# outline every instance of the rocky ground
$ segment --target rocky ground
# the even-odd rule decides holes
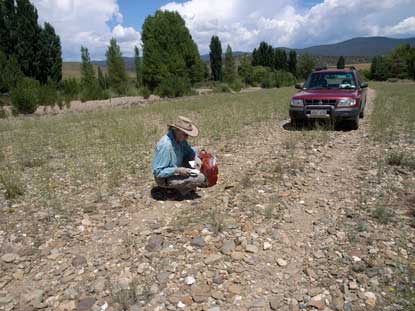
[[[145,180],[130,180],[110,196],[97,200],[81,196],[74,199],[74,210],[65,220],[40,209],[3,206],[0,223],[0,310],[163,310],[279,310],[283,311],[308,310],[410,310],[410,297],[399,294],[412,285],[410,278],[414,268],[414,230],[411,226],[413,217],[408,212],[415,204],[415,181],[413,172],[380,164],[387,150],[373,141],[369,132],[369,118],[364,118],[358,131],[296,131],[283,124],[259,124],[246,130],[243,139],[212,143],[207,147],[217,155],[221,171],[220,182],[216,187],[199,191],[200,198],[181,201],[155,201],[150,195],[153,183],[150,177]],[[373,105],[374,91],[370,89],[368,109],[369,115]],[[410,149],[411,145],[398,145]]]

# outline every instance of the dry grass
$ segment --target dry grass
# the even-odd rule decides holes
[[[78,78],[78,80],[81,76],[81,66],[80,62],[64,62],[62,65],[62,71],[63,79],[70,78]],[[132,78],[135,77],[135,73],[133,72],[128,71],[128,76]],[[98,66],[97,65],[93,65],[96,72],[97,72],[98,68]],[[107,69],[103,68],[102,69],[103,73],[105,73]]]
[[[239,94],[220,94],[204,97],[194,97],[160,102],[144,107],[131,107],[124,109],[107,109],[84,113],[65,114],[53,116],[27,117],[22,116],[14,119],[0,120],[0,173],[5,174],[4,168],[9,167],[18,181],[22,180],[28,190],[22,195],[7,195],[9,199],[31,201],[34,206],[59,206],[60,211],[67,209],[74,200],[88,193],[95,198],[101,198],[112,193],[121,185],[129,179],[140,180],[152,180],[150,167],[153,149],[156,142],[166,130],[166,124],[180,115],[186,115],[193,119],[202,131],[197,144],[208,145],[240,135],[242,130],[258,122],[274,119],[282,119],[287,117],[289,98],[295,92],[291,87]],[[0,182],[0,191],[8,191],[9,182]],[[11,190],[12,194],[20,191]]]

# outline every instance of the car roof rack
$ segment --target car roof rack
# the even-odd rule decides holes
[[[315,68],[314,71],[318,71],[327,70],[328,69],[327,66],[323,66],[321,67]]]

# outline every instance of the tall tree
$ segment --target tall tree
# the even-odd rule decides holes
[[[317,64],[316,59],[312,56],[309,54],[302,54],[299,59],[298,68],[299,76],[304,79],[306,79],[313,70]]]
[[[141,86],[142,84],[142,66],[140,57],[139,52],[139,50],[137,46],[135,46],[134,49],[135,57],[134,55],[135,67],[136,76],[137,86]]]
[[[254,66],[261,66],[274,68],[274,50],[271,45],[265,42],[261,42],[259,47],[258,49],[254,49],[253,53],[252,64]]]
[[[212,75],[214,81],[222,81],[223,77],[222,68],[222,49],[221,42],[218,36],[212,36],[210,46],[210,63]]]
[[[60,39],[58,35],[57,36],[54,29],[49,23],[45,23],[43,28],[40,33],[40,38],[39,36],[41,50],[40,51],[40,62],[39,79],[41,83],[45,83],[49,80],[56,82],[61,81],[62,77],[62,56]]]
[[[288,71],[292,73],[296,78],[297,74],[297,54],[295,50],[291,50],[289,53],[288,67]]]
[[[337,63],[337,69],[344,69],[345,67],[345,58],[342,56],[340,56]]]
[[[126,90],[126,86],[127,76],[125,65],[120,48],[115,38],[112,38],[106,52],[109,81],[111,88],[119,94],[125,94]]]
[[[238,73],[241,78],[243,79],[244,83],[248,85],[253,83],[253,67],[250,61],[247,56],[244,56],[241,61],[241,63],[238,69]]]
[[[415,80],[415,47],[412,47],[410,54],[408,57],[407,62],[408,77],[414,80]]]
[[[0,50],[7,56],[14,54],[17,40],[16,25],[16,15],[15,0],[1,0],[0,3]]]
[[[22,79],[24,76],[20,69],[20,67],[14,55],[9,58],[1,51],[0,52],[0,94],[8,92],[16,86],[18,81]]]
[[[225,54],[224,69],[224,80],[229,83],[233,83],[236,78],[236,72],[235,61],[231,47],[228,44],[227,49]]]
[[[98,68],[98,81],[100,88],[104,90],[107,89],[108,89],[108,80],[106,76],[102,71],[101,67],[99,65]]]
[[[41,48],[39,38],[41,30],[40,26],[38,24],[38,16],[36,8],[31,4],[29,0],[16,0],[16,26],[17,40],[15,48],[15,54],[24,74],[39,80],[41,66],[39,57]]]
[[[82,59],[81,68],[81,81],[82,87],[87,87],[92,85],[96,83],[96,79],[93,65],[92,65],[88,49],[87,48],[82,46],[81,49],[81,61]]]
[[[22,71],[26,76],[34,78],[44,83],[49,79],[56,81],[61,81],[61,63],[62,65],[60,40],[52,26],[46,22],[44,30],[39,26],[37,10],[29,0],[0,0],[0,49],[8,58],[15,57]]]
[[[279,70],[286,71],[288,68],[287,59],[287,55],[285,50],[281,49],[275,49],[274,69]]]
[[[371,73],[371,78],[375,80],[383,81],[387,80],[390,76],[389,68],[388,63],[386,58],[387,57],[377,56],[373,58],[370,71]]]
[[[203,66],[197,46],[193,40],[183,18],[177,12],[163,11],[157,11],[154,16],[148,16],[143,25],[142,37],[143,45],[143,84],[152,90],[156,89],[163,80],[171,80],[176,84],[190,90],[190,83],[194,83],[200,81],[203,77]]]

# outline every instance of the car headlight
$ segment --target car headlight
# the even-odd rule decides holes
[[[292,99],[291,101],[291,105],[294,106],[304,106],[303,100],[301,99]]]
[[[354,99],[349,98],[345,98],[340,100],[339,101],[337,105],[337,106],[342,107],[347,107],[354,106],[356,104],[356,100]]]

